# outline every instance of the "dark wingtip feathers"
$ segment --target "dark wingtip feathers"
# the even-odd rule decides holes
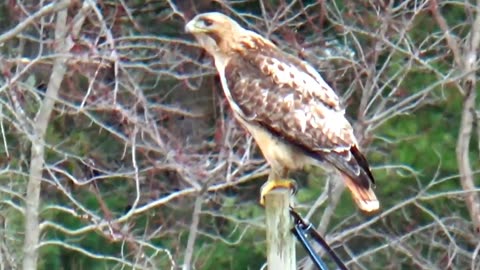
[[[369,178],[369,179],[372,184],[375,184],[375,180],[373,175],[370,169],[368,162],[365,157],[360,151],[357,147],[356,145],[353,145],[350,150],[350,151],[356,160],[358,164],[361,168],[367,175]]]

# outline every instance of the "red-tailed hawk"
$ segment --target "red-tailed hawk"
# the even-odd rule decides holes
[[[364,155],[359,151],[352,127],[346,119],[338,97],[332,89],[308,63],[282,51],[270,41],[251,31],[245,29],[224,14],[214,12],[196,15],[185,27],[186,31],[194,35],[199,43],[214,59],[225,95],[237,120],[251,133],[272,170],[269,180],[262,188],[261,202],[265,194],[275,187],[289,185],[285,180],[288,176],[288,171],[300,169],[307,165],[314,165],[318,166],[331,165],[340,172],[355,201],[361,210],[369,212],[379,209],[379,203],[372,189],[374,178]]]

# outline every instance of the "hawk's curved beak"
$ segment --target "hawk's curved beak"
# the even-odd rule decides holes
[[[197,27],[196,25],[197,21],[194,19],[190,21],[185,25],[185,32],[190,33],[197,33],[202,32],[202,29]]]

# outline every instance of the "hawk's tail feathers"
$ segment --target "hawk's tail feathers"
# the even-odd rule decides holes
[[[371,187],[367,189],[354,181],[350,177],[343,175],[344,180],[345,184],[350,191],[352,195],[353,199],[359,208],[363,211],[368,212],[372,212],[376,211],[380,208],[378,199],[377,199],[375,194]]]

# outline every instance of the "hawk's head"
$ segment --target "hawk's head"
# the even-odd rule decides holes
[[[229,46],[239,38],[246,30],[242,28],[239,24],[225,15],[217,12],[199,14],[186,24],[185,31],[194,35],[201,46],[213,55],[220,52],[227,53]]]

